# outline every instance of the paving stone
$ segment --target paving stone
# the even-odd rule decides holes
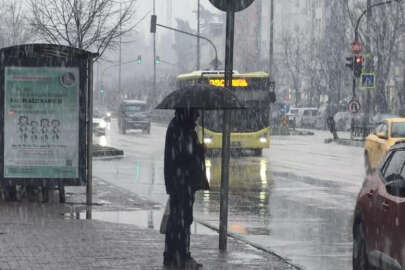
[[[69,194],[66,199],[73,199],[66,204],[53,203],[8,202],[0,201],[0,270],[54,270],[59,269],[80,270],[95,269],[99,270],[130,269],[148,270],[163,269],[164,236],[155,230],[140,228],[134,225],[130,225],[110,223],[93,220],[83,220],[66,218],[65,214],[72,210],[72,201],[79,203],[83,197],[83,192],[78,187],[76,193]],[[228,270],[264,269],[275,270],[295,269],[283,260],[271,254],[254,248],[235,239],[228,238],[228,251],[223,253],[218,250],[218,235],[203,235],[193,234],[191,241],[191,251],[195,259],[203,264],[203,269]],[[121,191],[117,189],[112,191],[109,201],[113,204],[107,206],[110,210],[125,208],[129,203],[132,208],[134,203],[127,200],[113,201],[127,196],[111,195]],[[135,195],[131,195],[136,204],[145,208],[152,207],[152,203],[139,199]],[[106,185],[95,183],[98,193],[109,194]],[[103,198],[95,196],[95,201]]]

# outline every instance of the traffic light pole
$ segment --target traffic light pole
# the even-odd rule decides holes
[[[391,0],[370,5],[372,1],[368,0],[367,1],[367,9],[363,11],[361,15],[358,18],[356,22],[355,29],[355,41],[357,42],[359,38],[358,27],[359,29],[360,22],[364,15],[367,14],[368,24],[371,17],[371,8],[383,5],[390,4],[393,2],[399,2],[402,0],[395,0],[391,1]],[[368,89],[367,91],[366,114],[364,117],[364,121],[363,122],[365,127],[368,123],[368,119],[370,106],[370,98],[371,100],[370,94]],[[355,90],[356,84],[356,80],[354,75],[353,78],[353,88],[352,86],[353,92],[353,96],[355,97],[356,95]],[[369,34],[369,26],[367,23],[367,34]],[[368,65],[367,63],[367,69],[370,67],[369,63]],[[367,48],[369,48],[369,44],[367,44]],[[368,53],[370,52],[368,49]]]
[[[156,27],[157,26],[171,30],[185,34],[190,36],[197,37],[197,38],[205,40],[211,44],[215,52],[215,66],[214,64],[215,69],[218,69],[218,64],[217,49],[215,45],[212,41],[205,37],[198,35],[197,35],[190,33],[174,28],[166,26],[156,23]]]
[[[153,87],[152,96],[149,96],[149,102],[148,102],[151,107],[152,103],[152,99],[154,99],[156,94],[156,34],[154,31],[153,36]],[[156,13],[155,4],[155,0],[153,0],[153,15],[157,14]]]

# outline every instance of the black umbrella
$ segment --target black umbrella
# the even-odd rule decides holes
[[[239,109],[243,109],[245,108],[233,93],[233,92],[226,88],[208,85],[197,84],[197,85],[183,87],[174,91],[164,98],[161,102],[155,109],[166,109],[189,108],[202,109],[202,138],[204,138],[204,110],[218,110]]]
[[[194,108],[204,110],[213,110],[236,109],[243,109],[243,106],[234,94],[230,90],[226,88],[207,85],[196,85],[190,86],[183,87],[174,91],[164,98],[162,102],[155,109],[165,109],[188,108]]]
[[[202,109],[202,115],[201,121],[202,127],[202,140],[204,140],[204,110],[220,110],[241,109],[245,109],[245,108],[233,93],[233,92],[226,88],[208,85],[203,85],[199,84],[190,86],[183,87],[174,91],[164,98],[161,102],[155,109],[166,109],[189,108]],[[204,174],[205,172],[205,160],[203,163]]]

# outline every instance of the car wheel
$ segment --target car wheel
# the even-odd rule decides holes
[[[365,238],[364,225],[360,222],[355,225],[356,226],[354,231],[353,240],[353,251],[352,256],[353,270],[371,270],[374,268],[371,268],[368,261],[366,245]]]
[[[370,174],[371,174],[372,171],[371,166],[369,160],[368,152],[365,152],[364,157],[365,170],[367,175]]]

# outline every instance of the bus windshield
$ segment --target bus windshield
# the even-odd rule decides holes
[[[231,132],[244,132],[255,131],[269,127],[269,112],[268,108],[260,108],[256,109],[252,109],[232,110],[232,128]],[[215,132],[222,132],[223,127],[222,123],[223,115],[223,111],[204,111],[204,124],[205,128]]]

